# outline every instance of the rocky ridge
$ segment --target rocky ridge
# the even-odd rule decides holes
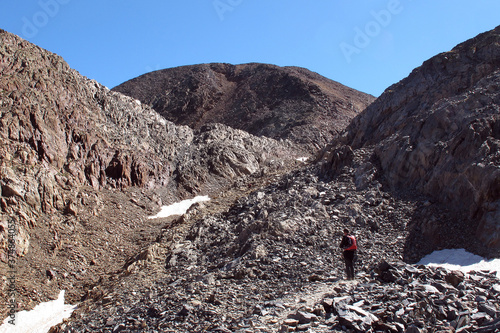
[[[209,195],[220,191],[236,182],[294,167],[301,156],[289,142],[257,137],[222,125],[208,125],[195,130],[169,122],[150,108],[131,98],[112,91],[72,70],[62,58],[4,31],[0,31],[0,162],[1,212],[0,239],[2,272],[7,270],[8,224],[13,220],[16,227],[15,245],[17,264],[20,309],[30,307],[33,303],[57,294],[57,289],[72,289],[68,293],[71,300],[79,299],[85,285],[122,265],[121,261],[140,249],[139,245],[150,237],[145,235],[160,227],[151,222],[139,233],[133,229],[145,224],[148,215],[160,206],[202,192]],[[6,292],[7,281],[4,274],[1,291]]]
[[[349,124],[350,120],[374,100],[374,97],[349,88],[303,68],[295,67],[281,67],[272,65],[255,63],[236,65],[214,63],[173,68],[148,73],[121,84],[112,89],[137,99],[150,106],[167,119],[179,125],[186,125],[195,129],[208,123],[222,123],[258,136],[264,136],[276,139],[288,139],[296,144],[300,144],[307,152],[314,152],[321,148]]]
[[[430,240],[437,246],[449,233],[449,229],[459,226],[470,231],[471,238],[480,238],[492,255],[500,253],[500,101],[499,97],[500,73],[500,26],[459,45],[452,50],[438,55],[426,61],[406,78],[386,90],[382,95],[351,123],[345,131],[324,150],[325,171],[330,173],[340,165],[349,163],[350,150],[365,148],[373,149],[375,165],[389,187],[395,190],[405,188],[429,196],[430,200],[455,210],[458,221],[466,216],[465,224],[445,224],[438,220],[425,223],[419,226],[423,238]]]

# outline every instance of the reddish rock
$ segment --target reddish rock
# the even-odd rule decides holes
[[[308,151],[315,151],[329,142],[336,134],[347,126],[352,118],[364,109],[374,100],[373,96],[357,91],[303,68],[295,67],[281,67],[273,65],[255,63],[236,65],[213,63],[172,68],[148,73],[117,86],[113,90],[136,98],[152,107],[162,115],[175,123],[197,129],[208,123],[221,123],[256,135],[279,139],[289,139],[293,142],[303,145]]]

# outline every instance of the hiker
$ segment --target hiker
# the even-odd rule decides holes
[[[355,236],[351,235],[348,229],[344,229],[344,235],[339,247],[343,249],[343,255],[346,267],[346,274],[348,280],[354,280],[354,261],[356,254],[357,246],[357,242]]]

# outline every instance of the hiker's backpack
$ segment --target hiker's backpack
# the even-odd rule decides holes
[[[346,248],[345,249],[346,251],[351,250],[357,250],[357,242],[355,236],[351,235],[347,235],[349,242],[349,246]]]

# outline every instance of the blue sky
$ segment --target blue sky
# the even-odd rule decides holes
[[[153,70],[200,63],[223,62],[235,64],[257,62],[304,67],[353,88],[378,96],[388,87],[402,79],[427,59],[500,24],[500,1],[496,0],[356,0],[170,0],[114,0],[2,0],[0,4],[0,27],[61,56],[80,73],[111,88],[127,80]]]

